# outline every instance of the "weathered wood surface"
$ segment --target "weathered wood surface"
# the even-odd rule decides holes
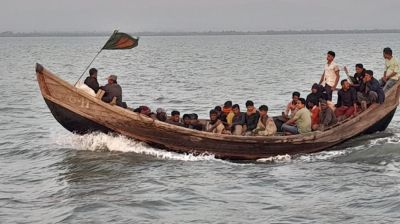
[[[59,110],[67,110],[69,115],[87,119],[99,125],[118,133],[154,146],[178,152],[201,154],[214,154],[217,158],[234,159],[256,159],[285,154],[309,153],[323,150],[360,134],[387,118],[387,115],[396,109],[399,103],[400,86],[398,82],[393,88],[387,92],[385,103],[381,105],[377,104],[373,105],[353,119],[349,119],[337,126],[323,132],[318,131],[303,135],[281,136],[242,136],[224,135],[205,132],[180,127],[156,120],[120,107],[106,103],[76,88],[58,77],[38,64],[37,69],[37,79],[43,96],[47,102],[51,102],[53,106],[49,107],[56,118],[63,126],[72,131],[68,126],[68,120],[54,114],[55,107]]]

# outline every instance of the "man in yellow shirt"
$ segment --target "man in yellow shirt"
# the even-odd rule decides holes
[[[381,86],[385,86],[383,88],[384,92],[385,92],[395,85],[398,80],[400,75],[399,64],[396,58],[392,55],[392,50],[388,47],[383,49],[383,56],[385,59],[385,70],[382,78],[380,81]]]

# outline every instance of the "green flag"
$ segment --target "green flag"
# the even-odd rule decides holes
[[[135,38],[125,33],[118,32],[117,30],[116,30],[109,39],[103,47],[102,50],[113,50],[126,49],[130,49],[136,47],[138,44],[138,38]]]

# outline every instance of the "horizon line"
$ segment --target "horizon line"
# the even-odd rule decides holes
[[[134,34],[137,36],[185,36],[220,35],[285,35],[308,34],[353,34],[384,33],[400,33],[400,29],[327,29],[323,30],[319,29],[307,29],[303,30],[278,30],[256,31],[237,31],[233,30],[211,31],[154,31],[126,32],[124,33]],[[98,31],[38,31],[22,32],[8,31],[0,32],[0,37],[30,37],[53,36],[83,36],[108,36],[112,32]]]

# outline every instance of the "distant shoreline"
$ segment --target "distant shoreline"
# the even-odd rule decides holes
[[[371,29],[369,30],[303,30],[297,31],[293,30],[279,31],[251,31],[247,32],[241,31],[219,31],[197,32],[136,32],[131,32],[121,31],[131,34],[135,36],[203,36],[244,35],[291,35],[314,34],[375,34],[396,33],[400,33],[400,29]],[[17,32],[7,31],[0,33],[0,37],[80,37],[103,36],[108,36],[113,32]]]

